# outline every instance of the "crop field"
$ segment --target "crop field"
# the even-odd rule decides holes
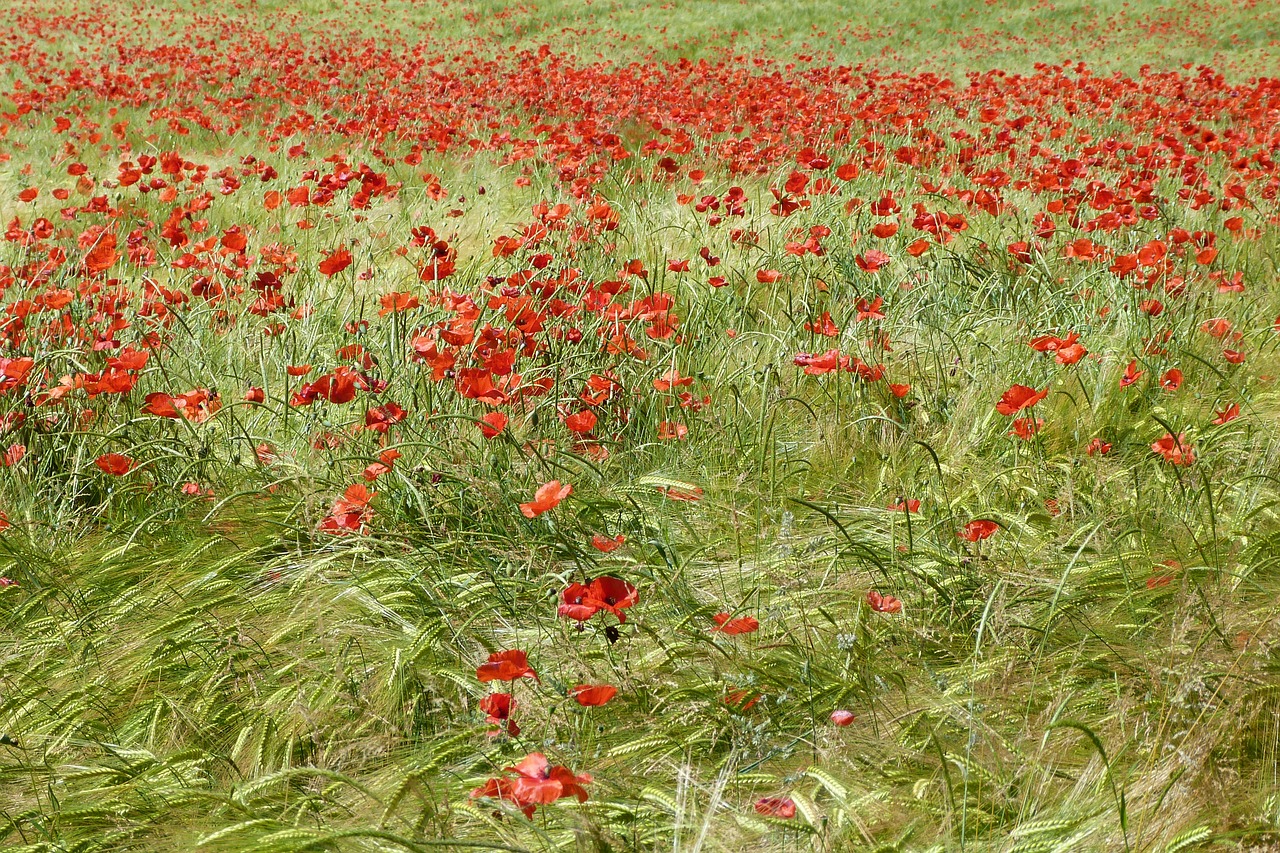
[[[0,849],[21,853],[429,851],[1280,851],[1280,5],[1271,2],[1094,0],[836,2],[575,0],[7,1],[0,36]]]

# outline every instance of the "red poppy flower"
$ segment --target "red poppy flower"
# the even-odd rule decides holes
[[[520,504],[521,513],[527,518],[533,519],[554,508],[560,504],[562,500],[572,492],[572,485],[562,484],[557,480],[553,480],[538,487],[533,501]]]
[[[755,617],[747,616],[732,618],[728,612],[720,612],[713,617],[717,627],[711,630],[728,635],[737,635],[751,633],[757,631],[759,627],[759,622]]]
[[[1212,424],[1220,426],[1230,422],[1234,420],[1240,416],[1240,408],[1238,404],[1232,403],[1216,413],[1216,417],[1212,422]]]
[[[1231,321],[1222,316],[1218,316],[1210,320],[1204,320],[1201,324],[1201,332],[1208,334],[1213,337],[1218,338],[1224,337],[1231,329]]]
[[[1038,392],[1033,388],[1025,385],[1015,384],[1006,391],[996,405],[996,410],[1002,415],[1011,416],[1038,403],[1048,395],[1048,388]]]
[[[117,453],[107,453],[96,458],[95,463],[100,470],[112,476],[122,476],[133,470],[135,466],[134,460],[127,456]]]
[[[399,313],[420,307],[420,302],[416,296],[407,292],[392,292],[379,297],[380,305],[379,316],[386,316],[393,313]]]
[[[1176,437],[1167,433],[1151,445],[1151,450],[1170,464],[1184,466],[1193,464],[1195,460],[1194,449],[1187,441],[1185,433],[1179,433]]]
[[[1032,349],[1042,353],[1053,353],[1065,345],[1066,340],[1054,335],[1043,335],[1031,339],[1028,344]],[[1072,342],[1079,336],[1075,333],[1071,333],[1069,337]]]
[[[889,383],[888,388],[893,395],[898,398],[904,398],[910,393],[912,386],[909,384],[901,384]]]
[[[1089,456],[1100,455],[1106,455],[1112,450],[1112,445],[1102,440],[1101,438],[1096,437],[1091,440],[1086,451]]]
[[[693,377],[682,377],[677,369],[673,368],[667,371],[661,376],[653,380],[652,384],[654,389],[660,392],[665,392],[677,387],[685,387],[690,386],[693,382]]]
[[[1130,361],[1127,366],[1125,372],[1120,378],[1119,383],[1121,387],[1127,387],[1133,384],[1143,375],[1145,371],[1137,370],[1137,361]]]
[[[393,448],[384,451],[380,454],[377,462],[370,463],[363,471],[363,476],[366,480],[371,482],[381,476],[390,472],[393,468],[394,462],[401,457],[400,451]]]
[[[1055,361],[1060,364],[1065,365],[1071,365],[1075,364],[1088,355],[1088,351],[1083,345],[1076,341],[1072,341],[1059,348],[1055,354]]]
[[[1161,378],[1160,383],[1160,387],[1167,391],[1174,391],[1178,389],[1183,381],[1183,372],[1174,368],[1165,372]]]
[[[904,511],[908,513],[918,513],[921,502],[919,499],[900,499],[897,502],[889,505],[885,508],[891,511],[899,512]]]
[[[846,727],[852,724],[856,720],[856,716],[851,712],[847,710],[836,710],[831,713],[830,718],[831,722],[837,726],[842,727]]]
[[[621,624],[626,622],[624,611],[638,602],[638,590],[628,582],[611,576],[602,576],[585,585],[576,583],[571,584],[561,593],[562,602],[558,608],[558,616],[581,622],[591,619],[600,611],[607,611],[616,616]]]
[[[869,273],[874,273],[891,263],[891,257],[883,251],[872,249],[864,253],[855,257],[855,262],[860,269]]]
[[[620,547],[625,541],[625,535],[619,534],[611,539],[600,534],[594,534],[591,541],[592,546],[602,553],[609,553]]]
[[[508,693],[492,693],[483,698],[479,704],[480,710],[486,714],[486,722],[500,727],[490,735],[499,735],[504,727],[508,735],[513,737],[518,736],[520,730],[517,724],[510,717],[517,704],[513,695]]]
[[[1024,417],[1015,419],[1013,423],[1013,429],[1007,434],[1015,436],[1022,440],[1029,440],[1037,434],[1044,424],[1044,420],[1041,418]]]
[[[494,439],[504,431],[508,423],[508,416],[501,412],[491,412],[482,417],[478,425],[483,436],[487,439]]]
[[[869,301],[864,298],[859,298],[855,304],[857,321],[885,319],[885,316],[880,309],[883,305],[883,298],[877,295],[873,300]]]
[[[145,396],[145,405],[141,408],[142,413],[165,418],[175,419],[180,417],[171,397],[167,394],[156,392]]]
[[[0,463],[5,467],[12,467],[18,465],[25,456],[27,449],[25,445],[15,443],[9,446],[0,457]]]
[[[353,258],[343,245],[339,247],[326,255],[319,265],[319,271],[328,278],[344,270],[351,265]]]
[[[407,411],[394,402],[389,402],[383,405],[372,407],[365,412],[365,429],[387,435],[391,427],[403,421],[407,416]]]
[[[768,797],[757,800],[754,805],[755,811],[761,815],[787,820],[794,818],[796,813],[796,806],[793,800],[789,798],[778,798]]]
[[[659,422],[657,437],[660,440],[684,440],[688,432],[688,428],[682,424],[667,421]]]
[[[618,692],[617,688],[611,685],[577,685],[569,694],[581,705],[585,707],[594,707],[604,705],[614,698]]]
[[[960,531],[956,534],[961,538],[971,542],[975,542],[986,539],[995,533],[999,529],[999,525],[993,521],[985,520],[975,520],[970,522]]]
[[[589,797],[582,785],[590,783],[593,778],[588,774],[574,774],[563,766],[552,766],[542,753],[532,753],[517,765],[506,769],[517,774],[513,792],[517,803],[522,805],[549,804],[561,798],[572,796],[577,798],[579,802],[584,802]]]
[[[793,363],[798,366],[803,366],[805,375],[822,375],[840,370],[852,371],[851,361],[849,355],[841,355],[837,349],[832,349],[820,355],[813,355],[806,353],[799,353],[793,358]]]
[[[745,689],[735,689],[728,692],[723,698],[723,703],[730,708],[739,711],[745,711],[749,710],[757,704],[762,697],[760,693]]]
[[[516,766],[505,769],[516,774],[515,778],[493,778],[471,792],[471,798],[486,797],[503,800],[513,803],[531,818],[537,806],[552,803],[559,799],[572,796],[583,802],[589,797],[582,786],[593,781],[589,774],[574,774],[565,766],[552,766],[542,753],[531,753]]]
[[[834,324],[829,311],[824,311],[820,318],[816,321],[807,321],[804,325],[804,329],[818,335],[829,337],[835,337],[839,335],[840,329]]]
[[[526,653],[520,650],[508,650],[490,654],[487,662],[477,668],[477,677],[481,682],[500,681],[513,681],[523,678],[531,678],[539,681],[536,671],[528,664]]]
[[[363,533],[365,526],[373,517],[373,512],[368,505],[377,492],[370,492],[364,484],[355,484],[347,488],[342,497],[336,499],[328,516],[322,520],[319,530],[336,535],[345,535],[352,532]]]
[[[902,602],[894,596],[884,595],[875,590],[870,590],[867,594],[866,599],[869,606],[875,612],[890,614],[897,614],[902,612]]]
[[[584,410],[565,417],[564,421],[566,428],[573,432],[582,434],[588,433],[595,427],[597,420],[595,413],[589,410]]]

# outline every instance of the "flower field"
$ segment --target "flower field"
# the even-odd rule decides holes
[[[888,2],[852,13],[847,4],[564,2],[312,0],[156,4],[53,2],[7,9],[0,37],[0,847],[25,853],[143,851],[673,850],[1280,851],[1280,9],[1263,2]]]

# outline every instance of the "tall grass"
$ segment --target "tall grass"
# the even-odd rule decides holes
[[[0,573],[15,583],[0,590],[0,840],[12,851],[679,850],[1269,850],[1280,844],[1280,709],[1276,654],[1280,567],[1277,314],[1275,212],[1263,205],[1244,214],[1257,239],[1220,237],[1216,269],[1247,274],[1245,293],[1220,293],[1201,276],[1158,322],[1137,305],[1144,294],[1103,267],[1063,259],[1061,234],[1019,265],[1004,247],[1025,237],[1041,198],[1011,187],[998,217],[922,189],[911,169],[869,170],[785,219],[767,212],[794,164],[741,178],[707,167],[704,184],[655,177],[656,156],[615,168],[591,190],[618,213],[617,228],[576,239],[571,227],[512,257],[495,257],[493,240],[528,225],[534,204],[566,202],[572,226],[591,225],[553,161],[429,155],[421,165],[385,167],[404,190],[366,210],[264,209],[259,186],[215,200],[202,237],[244,227],[256,253],[279,240],[301,259],[284,292],[311,312],[255,317],[244,299],[183,304],[134,392],[43,409],[17,394],[0,397],[0,415],[23,412],[24,461],[0,470]],[[486,300],[542,250],[594,283],[626,277],[630,298],[672,293],[680,337],[637,337],[647,360],[550,337],[523,372],[555,380],[549,392],[509,406],[511,425],[491,441],[476,426],[487,411],[411,357],[414,334],[449,316],[430,291],[472,294],[495,325],[506,322]],[[582,57],[631,33],[656,50],[702,55],[739,28],[760,39],[785,25],[790,50],[839,10],[717,5],[672,10],[615,2],[577,47]],[[219,169],[252,152],[294,187],[331,152],[377,164],[373,143],[316,137],[306,158],[271,149],[196,129],[185,137],[129,131],[138,150],[172,150]],[[592,777],[589,801],[541,807],[534,815],[470,793],[532,751]],[[12,201],[23,186],[73,185],[46,116],[10,127],[4,217],[59,216],[47,192],[23,208]],[[918,234],[872,239],[869,205],[890,189],[902,200],[966,215],[968,230],[916,258],[905,249]],[[291,405],[293,364],[331,371],[358,342],[389,387],[350,404]],[[541,679],[515,682],[519,736],[492,735],[475,667],[502,649],[524,649]],[[558,596],[571,581],[623,576],[640,590],[626,622],[558,618]],[[581,10],[553,3],[505,19],[483,2],[465,6],[500,44],[528,45],[581,20]],[[332,536],[319,529],[336,498],[390,447],[403,454],[377,481],[366,535]],[[970,18],[989,26],[1002,10],[940,4],[928,39],[908,37],[899,6],[878,23],[923,66]],[[1231,55],[1247,69],[1274,14],[1263,8],[1256,32],[1225,16],[1173,47],[1135,45],[1131,61],[1181,59],[1219,31],[1238,30],[1247,43]],[[1118,254],[1177,228],[1221,230],[1222,211],[1165,204],[1157,220],[1107,237]],[[456,274],[431,285],[396,250],[427,223],[459,250]],[[903,397],[847,372],[807,377],[794,356],[835,348],[887,366]],[[216,389],[224,406],[205,421],[141,415],[145,393]],[[1022,442],[993,406],[1014,382],[1048,390],[1039,433]],[[589,377],[611,371],[620,388],[587,443],[564,426]],[[33,352],[50,379],[101,368],[102,356],[69,334]],[[675,193],[724,194],[736,182],[748,196],[747,215],[715,227]],[[1026,345],[1036,335],[1078,332],[1093,356],[1066,367]],[[552,478],[574,486],[564,504],[532,520],[517,508]],[[1248,360],[1231,367],[1202,323],[1229,315]],[[452,7],[431,21],[359,10],[359,30],[444,26]],[[394,399],[410,413],[385,436],[363,429],[368,406]],[[1196,464],[1170,466],[1150,448],[1163,434],[1188,434]],[[172,205],[124,191],[130,223],[165,220]],[[603,708],[578,705],[574,685],[609,683],[620,693]],[[122,156],[85,145],[77,155],[109,181]],[[421,307],[380,316],[378,297],[396,290],[423,296]],[[718,613],[758,618],[759,631],[735,636],[712,630]],[[786,244],[827,226],[823,257],[795,257]],[[130,454],[138,470],[111,478],[93,460],[110,451]],[[326,278],[315,262],[342,242],[355,264]],[[769,817],[752,808],[761,797],[789,797],[795,818]],[[156,282],[191,288],[167,246]],[[981,518],[999,523],[991,539],[969,543],[956,533]],[[894,256],[879,272],[862,271],[856,258],[879,246]],[[884,319],[857,320],[859,299],[883,298]],[[829,340],[804,328],[827,311],[841,332]],[[900,614],[872,610],[869,590],[900,598]],[[36,256],[8,241],[0,260],[16,269]],[[123,105],[112,118],[150,127],[145,108]],[[586,314],[574,321],[592,342],[609,324]],[[695,381],[669,392],[654,389],[670,369]],[[1092,115],[1081,124],[1098,138],[1121,130]],[[1118,382],[1132,358],[1147,375],[1131,388]],[[1187,377],[1173,393],[1156,383],[1174,365]],[[626,537],[612,553],[590,546],[594,534]],[[1235,401],[1243,416],[1215,427],[1215,412]],[[659,439],[665,421],[688,427],[684,440]],[[132,307],[131,343],[152,328]],[[126,267],[121,286],[139,294],[142,273]],[[1165,175],[1154,191],[1171,200],[1181,185]],[[422,172],[438,176],[448,193],[434,200]],[[1075,6],[1044,11],[1046,33]],[[257,4],[244,15],[284,14],[287,7]],[[1085,452],[1095,436],[1113,445],[1105,456]],[[1175,30],[1185,13],[1151,9]],[[832,725],[833,710],[854,712],[852,726]],[[698,267],[703,246],[722,263]],[[647,276],[618,272],[636,258]],[[707,405],[681,407],[680,389]],[[1168,327],[1163,355],[1149,344]]]

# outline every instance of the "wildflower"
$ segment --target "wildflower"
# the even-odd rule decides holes
[[[755,632],[760,627],[757,618],[747,616],[732,618],[728,612],[720,612],[713,617],[717,627],[711,630],[731,636]]]
[[[683,440],[687,436],[688,428],[682,424],[664,421],[659,424],[657,436],[659,440]]]
[[[471,792],[472,799],[484,797],[503,800],[513,803],[531,818],[537,806],[553,803],[559,799],[571,796],[584,803],[588,797],[583,785],[593,782],[589,774],[575,774],[564,766],[552,766],[543,753],[530,753],[518,765],[504,769],[517,775],[513,778],[493,778]]]
[[[331,277],[344,270],[351,265],[353,259],[349,251],[340,245],[337,249],[325,254],[324,258],[319,265],[319,271],[327,277]]]
[[[108,453],[100,456],[95,459],[96,466],[105,473],[117,477],[122,476],[134,470],[135,464],[134,460],[127,456],[117,453]]]
[[[513,681],[523,678],[531,678],[539,681],[536,671],[529,665],[526,653],[519,650],[508,650],[490,654],[486,663],[477,668],[477,677],[480,682],[501,681]]]
[[[577,685],[569,694],[583,707],[594,707],[606,704],[615,697],[618,691],[613,685],[594,685]]]
[[[561,594],[562,602],[558,608],[558,615],[580,622],[585,622],[601,611],[607,611],[617,617],[620,623],[625,623],[626,617],[622,611],[633,606],[638,600],[638,590],[628,582],[614,577],[602,576],[585,585],[576,583],[570,584]]]
[[[1186,433],[1179,433],[1176,437],[1167,433],[1151,445],[1152,451],[1163,458],[1167,462],[1174,465],[1186,466],[1194,463],[1195,459],[1194,450],[1187,442]]]
[[[876,612],[890,614],[897,614],[902,612],[902,602],[894,596],[884,595],[875,590],[870,590],[867,594],[866,599],[869,607]]]
[[[1161,378],[1160,383],[1160,387],[1167,391],[1174,391],[1178,389],[1182,383],[1184,378],[1182,371],[1175,368],[1167,371]]]
[[[1013,428],[1008,434],[1013,435],[1022,440],[1029,440],[1043,427],[1045,419],[1026,417],[1014,419]]]
[[[320,523],[320,530],[331,534],[342,535],[353,532],[363,532],[366,524],[372,519],[373,513],[368,504],[377,493],[369,491],[365,484],[356,484],[348,487],[341,498],[336,499],[328,516]]]
[[[834,324],[829,311],[824,311],[821,316],[817,321],[809,321],[804,324],[804,329],[818,335],[829,337],[835,337],[839,335],[840,329]]]
[[[796,813],[796,806],[793,800],[789,798],[780,798],[766,797],[755,801],[754,810],[761,815],[787,820],[794,818]]]
[[[520,728],[510,717],[517,704],[513,695],[509,693],[493,693],[484,697],[479,704],[480,710],[486,714],[486,722],[500,727],[491,732],[491,737],[500,734],[504,726],[508,735],[514,737],[519,735]]]
[[[483,436],[487,439],[494,439],[504,431],[508,423],[508,416],[501,412],[490,412],[481,419],[478,425]]]
[[[872,300],[868,300],[864,298],[859,298],[855,304],[856,314],[856,320],[859,322],[866,320],[880,320],[885,319],[885,315],[881,310],[884,301],[882,297],[877,296]]]
[[[592,546],[602,553],[609,553],[620,547],[625,541],[625,535],[619,534],[611,539],[600,534],[594,534],[591,541]]]
[[[970,542],[975,542],[983,540],[990,537],[999,529],[999,525],[993,521],[985,520],[975,520],[970,522],[960,531],[956,534],[961,538]]]
[[[562,485],[559,480],[552,480],[540,486],[537,490],[533,501],[520,504],[521,513],[527,518],[533,519],[553,509],[560,504],[562,500],[572,492],[572,487],[566,484]]]
[[[1002,396],[1000,400],[996,405],[996,409],[1001,415],[1010,416],[1033,406],[1045,398],[1049,392],[1047,388],[1038,392],[1033,388],[1024,385],[1016,384],[1010,387]]]
[[[1232,403],[1216,413],[1216,417],[1211,424],[1220,426],[1230,422],[1240,416],[1240,408],[1238,404]]]
[[[1120,378],[1119,383],[1122,388],[1131,386],[1143,375],[1144,371],[1138,370],[1136,361],[1130,361],[1127,366],[1125,372]]]
[[[588,433],[595,427],[597,420],[595,413],[589,410],[583,410],[564,418],[565,427],[573,432],[582,434]]]

